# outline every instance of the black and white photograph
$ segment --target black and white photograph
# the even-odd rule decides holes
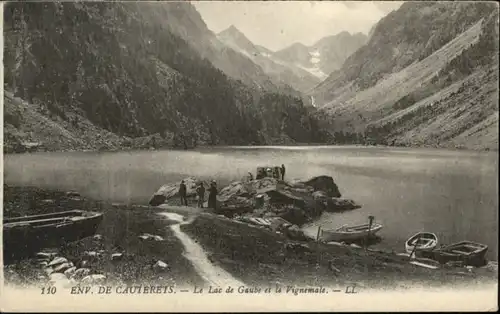
[[[0,310],[12,312],[38,311],[228,312],[243,311],[498,311],[498,228],[499,4],[491,1],[15,1],[2,2],[2,103],[2,283],[0,287]]]

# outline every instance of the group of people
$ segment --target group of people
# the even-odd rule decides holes
[[[208,208],[216,209],[217,203],[216,199],[218,191],[216,181],[212,180],[209,187]],[[197,183],[196,192],[197,206],[203,209],[206,190],[204,185],[201,181]],[[178,191],[181,201],[181,205],[188,206],[187,195],[187,188],[183,179],[180,184],[179,191]],[[285,167],[282,163],[280,170],[281,180],[284,180],[285,172]],[[249,172],[249,180],[251,181],[253,180],[253,176],[251,172]],[[272,170],[269,167],[268,172]]]
[[[209,187],[208,208],[216,209],[216,197],[218,192],[217,189],[216,181],[212,180]],[[203,182],[198,182],[196,189],[197,206],[200,208],[203,208],[206,190]],[[181,202],[181,205],[188,206],[187,195],[187,188],[183,179],[180,184],[179,190],[179,194]]]
[[[285,167],[283,163],[280,167],[271,167],[267,168],[263,167],[259,167],[257,170],[257,174],[256,179],[261,179],[265,177],[269,177],[284,180],[286,168]],[[248,172],[248,177],[249,181],[253,181],[253,177],[252,173]]]

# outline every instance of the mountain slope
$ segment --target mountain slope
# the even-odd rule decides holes
[[[309,90],[320,82],[319,78],[318,78],[307,71],[293,65],[274,58],[272,52],[262,47],[257,47],[242,33],[235,26],[230,26],[229,28],[217,34],[217,38],[222,42],[236,51],[240,52],[252,60],[256,64],[260,66],[266,74],[273,78],[273,81],[280,82],[290,86],[299,91],[304,92]]]
[[[498,144],[498,136],[493,136],[497,140],[478,143],[478,133],[472,130],[475,124],[484,124],[483,132],[487,138],[491,138],[484,130],[494,130],[495,117],[498,112],[498,100],[496,93],[498,62],[498,6],[492,3],[413,2],[403,4],[400,9],[391,13],[377,24],[368,43],[347,59],[341,70],[335,71],[311,92],[316,102],[322,106],[322,112],[327,113],[326,121],[332,131],[357,134],[375,141],[400,145],[462,146],[479,148],[483,145],[494,145],[482,148],[495,148]]]
[[[260,90],[277,91],[294,95],[299,95],[296,91],[278,81],[274,80],[265,73],[262,68],[257,65],[247,56],[223,44],[212,31],[208,29],[200,14],[193,5],[187,2],[148,2],[147,4],[138,2],[134,2],[128,5],[134,6],[134,10],[145,20],[154,22],[165,27],[173,33],[187,41],[198,53],[202,58],[206,58],[217,68],[233,79],[240,80],[247,85]]]
[[[29,146],[30,143],[34,146],[43,145],[45,149],[58,151],[84,149],[95,150],[104,147],[108,149],[113,149],[119,147],[122,142],[123,138],[96,126],[82,116],[75,114],[71,114],[70,119],[65,120],[53,114],[48,114],[46,109],[39,105],[27,103],[18,98],[14,97],[13,93],[6,91],[4,97],[4,152],[13,152],[22,150],[21,146]]]
[[[41,121],[47,118],[60,125],[75,123],[74,129],[90,128],[89,123],[96,127],[96,135],[103,130],[125,139],[159,134],[165,139],[173,134],[175,142],[196,142],[200,144],[239,144],[277,142],[311,141],[322,136],[310,111],[298,97],[258,91],[228,77],[200,55],[193,45],[175,34],[170,29],[178,26],[173,18],[172,25],[144,18],[144,11],[151,3],[113,2],[93,2],[37,3],[7,3],[4,12],[4,42],[5,89],[31,104],[45,108],[31,120]],[[25,123],[7,125],[12,134],[25,128]],[[169,13],[181,20],[190,23],[186,16]],[[33,127],[32,131],[37,132],[40,128]],[[76,116],[81,117],[74,122]]]
[[[321,39],[313,45],[311,46],[312,50],[312,55],[319,59],[318,66],[322,72],[329,74],[336,70],[341,68],[346,59],[359,48],[365,44],[367,40],[367,36],[361,33],[351,34],[345,31],[335,35],[326,37]]]
[[[309,72],[322,80],[324,80],[331,72],[340,68],[346,59],[358,49],[366,43],[367,37],[361,33],[351,34],[345,31],[338,34],[322,38],[313,45],[309,46],[299,43],[292,44],[292,45],[276,52],[272,54],[276,58],[298,67]]]

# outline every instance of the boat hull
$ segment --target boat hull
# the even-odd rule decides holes
[[[422,256],[433,259],[437,261],[442,264],[450,262],[459,262],[469,266],[474,266],[479,267],[484,265],[487,263],[486,258],[486,254],[488,250],[488,246],[484,245],[466,241],[443,247],[432,251],[426,252],[421,252]],[[470,252],[462,252],[459,250],[466,245],[476,246],[476,249]]]
[[[438,239],[436,235],[432,233],[418,233],[408,239],[405,243],[405,248],[407,253],[411,253],[415,251],[430,251],[435,249],[438,243]]]
[[[345,242],[362,240],[368,238],[375,236],[382,228],[382,225],[377,224],[373,226],[371,230],[365,229],[367,230],[352,231],[348,231],[348,229],[344,231],[339,229],[337,230],[322,230],[321,232],[320,239],[325,242],[332,242],[330,241],[340,242],[344,241]]]
[[[94,235],[102,221],[103,217],[102,213],[79,211],[68,211],[59,213],[7,219],[4,220],[3,234],[4,254],[5,259],[7,260],[25,257],[43,248],[53,247],[57,247],[69,242],[73,242]]]

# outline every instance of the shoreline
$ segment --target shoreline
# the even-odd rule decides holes
[[[158,215],[158,209],[142,206],[124,206],[82,198],[67,198],[64,192],[30,187],[12,187],[4,185],[4,218],[15,214],[37,214],[80,209],[104,213],[102,222],[96,232],[100,239],[90,237],[55,248],[47,248],[41,251],[54,252],[70,261],[78,268],[89,268],[91,273],[105,275],[109,283],[133,285],[152,283],[166,285],[201,285],[203,281],[186,258],[182,256],[183,246],[174,236],[169,227],[174,222]],[[10,282],[17,285],[41,285],[49,279],[34,256],[17,260],[8,263],[4,256],[4,278],[6,283]],[[161,272],[155,271],[153,266],[158,260],[168,264],[168,270]],[[162,241],[150,240],[142,240],[138,237],[144,234],[153,234],[161,237]],[[122,253],[120,261],[112,261],[112,253]],[[27,207],[37,208],[32,211]],[[178,282],[181,277],[183,282]],[[42,200],[53,200],[48,202]]]
[[[36,188],[4,186],[4,217],[17,213],[32,214],[28,207],[37,205],[38,213],[55,211],[54,206],[41,206],[43,199],[53,198],[56,204],[65,204],[58,210],[68,210],[76,208],[104,212],[104,218],[97,232],[105,239],[101,242],[88,238],[67,245],[58,251],[76,263],[81,263],[83,251],[102,249],[107,252],[120,252],[131,257],[120,266],[106,258],[94,262],[94,267],[117,283],[136,284],[151,282],[169,284],[202,285],[204,281],[186,256],[186,249],[168,227],[176,222],[162,217],[158,213],[171,212],[185,216],[190,222],[179,225],[180,229],[203,248],[211,262],[247,285],[273,284],[307,286],[336,285],[354,282],[371,289],[393,289],[424,285],[434,287],[462,284],[473,285],[496,281],[498,277],[497,271],[486,268],[467,269],[462,267],[432,270],[412,265],[405,259],[386,252],[358,249],[347,246],[337,246],[314,242],[292,241],[265,229],[254,227],[197,209],[172,206],[151,207],[146,205],[119,205],[87,199],[64,202],[66,193]],[[6,282],[12,282],[11,271],[18,272],[18,277],[23,277],[25,283],[36,283],[40,272],[32,272],[33,259],[26,259],[15,265],[4,265]],[[137,237],[142,233],[154,233],[163,237],[165,241],[150,243],[139,242]],[[152,271],[150,266],[156,260],[162,260],[170,266],[171,270],[161,275]],[[299,250],[287,248],[290,243],[294,244]],[[23,199],[31,199],[29,204],[23,203]]]
[[[470,148],[458,148],[443,146],[424,145],[416,146],[402,146],[380,145],[346,144],[340,144],[302,143],[295,143],[291,145],[269,144],[265,145],[201,145],[186,149],[174,147],[148,148],[127,148],[123,147],[118,149],[108,150],[97,149],[75,150],[39,150],[20,152],[5,152],[2,154],[11,156],[18,155],[44,153],[102,153],[104,154],[109,153],[132,152],[165,151],[198,151],[224,149],[288,149],[292,150],[302,148],[360,148],[398,149],[405,150],[405,149],[420,150],[438,150],[452,152],[475,153],[498,153],[499,149],[482,148],[478,149]]]

